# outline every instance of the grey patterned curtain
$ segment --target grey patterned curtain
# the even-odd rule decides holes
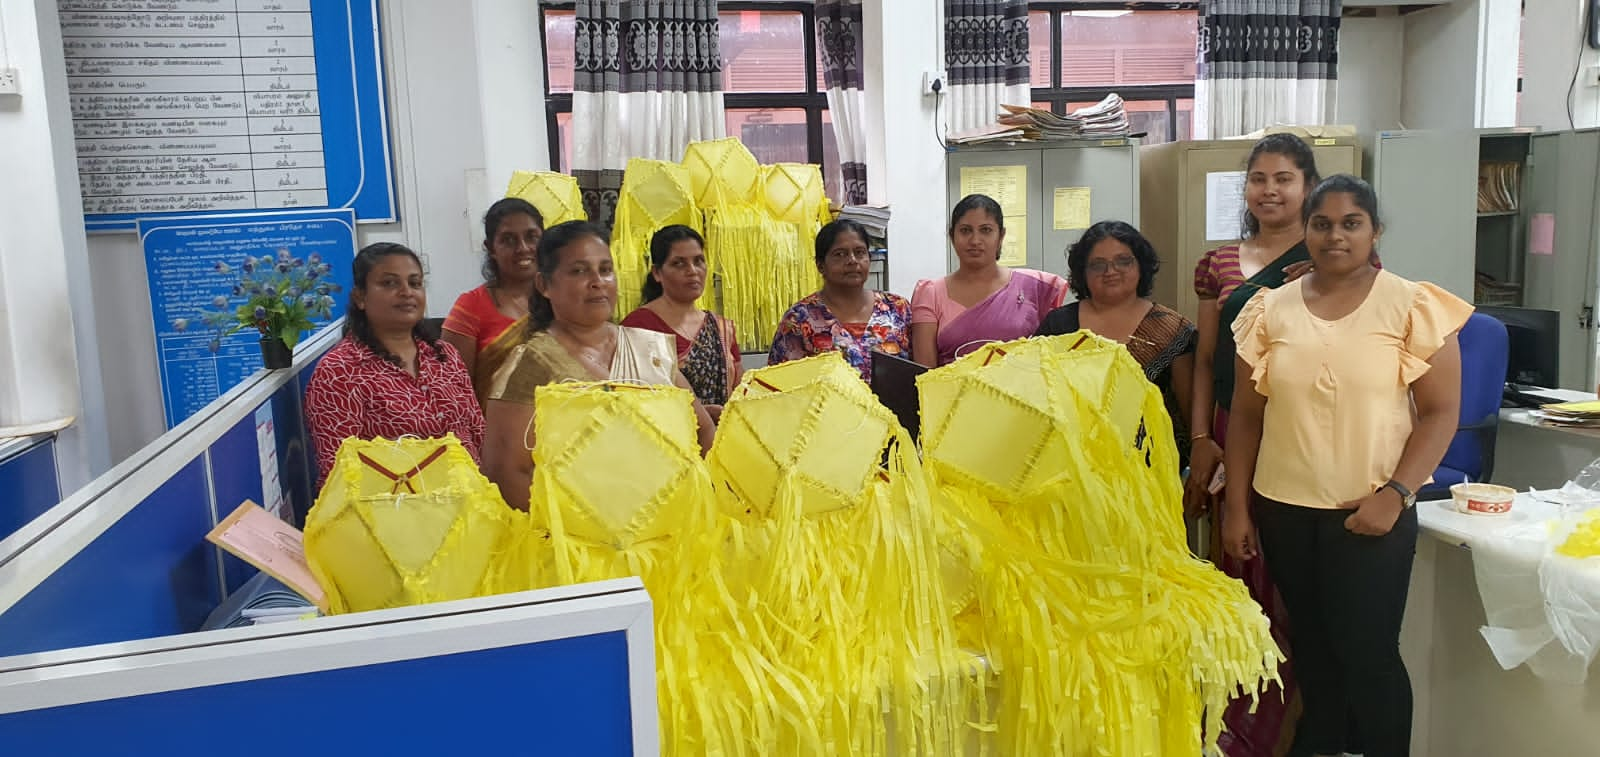
[[[862,44],[863,25],[861,0],[816,0],[816,17],[819,53],[823,67],[824,82],[840,160],[841,204],[857,205],[867,203],[866,145],[864,127],[864,95],[863,76],[864,56]]]
[[[1336,95],[1337,52],[1343,0],[1201,0],[1197,48],[1197,76],[1194,107],[1194,138],[1230,138],[1275,125],[1321,125],[1332,119]]]
[[[945,0],[945,63],[950,86],[947,128],[953,132],[994,124],[1001,104],[1027,105],[1031,103],[1029,60],[1029,37],[1026,0]]]
[[[580,186],[589,220],[611,227],[626,161],[634,157],[678,161],[690,141],[721,138],[726,133],[716,0],[577,0],[575,7],[575,78],[573,100],[573,173]]]

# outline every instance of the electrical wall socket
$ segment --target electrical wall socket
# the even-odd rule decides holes
[[[923,83],[922,90],[924,95],[945,94],[949,88],[946,72],[942,71],[926,71],[923,75]]]
[[[6,68],[0,68],[0,95],[20,95],[20,85],[17,69],[8,67]]]
[[[1600,65],[1591,65],[1584,70],[1584,85],[1587,87],[1600,87]]]

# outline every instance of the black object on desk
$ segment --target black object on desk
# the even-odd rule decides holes
[[[920,405],[916,387],[916,377],[928,370],[925,366],[902,357],[875,350],[871,353],[872,363],[870,387],[881,403],[895,414],[901,425],[905,427],[914,440],[918,437],[920,426]]]
[[[1533,387],[1546,387],[1559,385],[1559,311],[1509,307],[1479,306],[1476,311],[1495,318],[1504,324],[1507,332],[1508,354],[1506,382],[1510,391],[1512,384],[1524,384]]]

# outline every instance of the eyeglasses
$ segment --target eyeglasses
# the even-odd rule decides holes
[[[865,261],[870,261],[870,251],[865,248],[858,248],[853,250],[840,248],[838,249],[830,250],[827,254],[828,259],[838,262],[843,262],[848,260]]]
[[[1093,276],[1102,276],[1109,272],[1114,265],[1116,270],[1125,272],[1136,268],[1138,264],[1137,260],[1132,256],[1120,256],[1110,261],[1100,259],[1088,262],[1086,266],[1087,273]]]

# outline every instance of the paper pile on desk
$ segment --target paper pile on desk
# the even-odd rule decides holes
[[[1021,133],[1019,139],[1036,140],[1064,140],[1127,137],[1130,131],[1124,101],[1113,92],[1094,105],[1079,109],[1067,115],[1059,115],[1050,111],[1025,106],[1001,104],[1004,111],[997,118],[999,125]],[[984,141],[1000,138],[993,136],[983,136]]]
[[[1547,404],[1529,413],[1538,418],[1545,424],[1566,427],[1587,427],[1600,428],[1600,401],[1584,401],[1554,404]]]

